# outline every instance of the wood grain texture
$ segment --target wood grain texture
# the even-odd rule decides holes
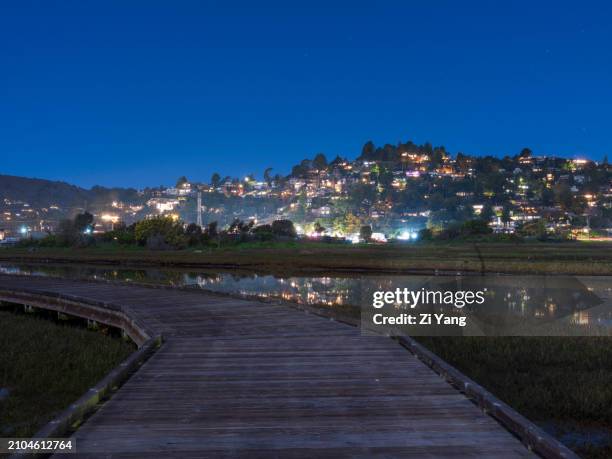
[[[166,339],[164,345],[104,404],[74,433],[81,457],[280,457],[362,457],[509,458],[531,456],[530,452],[511,434],[401,346],[388,338],[360,335],[359,329],[284,306],[235,299],[197,292],[163,290],[56,279],[0,276],[0,288],[67,294],[95,301],[125,305],[135,320]]]

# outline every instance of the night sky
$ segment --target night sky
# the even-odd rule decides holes
[[[208,181],[212,172],[241,176],[253,172],[260,178],[265,167],[274,167],[273,173],[287,174],[293,164],[320,151],[354,158],[368,139],[380,144],[409,140],[445,145],[448,150],[477,154],[514,154],[527,145],[536,153],[599,159],[612,151],[612,5],[608,2],[441,2],[333,2],[299,2],[75,1],[0,2],[0,173],[63,180],[80,185],[154,186],[173,183],[179,175]]]

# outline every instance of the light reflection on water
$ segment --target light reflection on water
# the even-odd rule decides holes
[[[217,272],[146,268],[134,269],[68,265],[30,265],[0,264],[0,273],[64,277],[69,278],[115,280],[193,287],[224,293],[282,299],[299,303],[334,306],[367,306],[372,304],[372,296],[375,291],[392,291],[397,288],[415,290],[423,288],[433,290],[486,290],[486,300],[482,307],[473,306],[464,308],[462,313],[475,315],[485,326],[503,326],[507,328],[527,319],[534,323],[544,323],[561,319],[580,330],[595,326],[612,330],[612,277],[525,276],[473,276],[469,277],[398,275],[361,275],[357,277],[292,277],[282,278],[269,275],[245,274],[237,272]],[[437,306],[432,312],[441,311]]]

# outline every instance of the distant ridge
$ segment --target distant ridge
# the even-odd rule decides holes
[[[107,203],[114,200],[134,201],[138,196],[137,190],[130,188],[108,188],[97,186],[87,189],[72,185],[62,181],[54,181],[36,178],[30,178],[0,174],[0,200],[23,201],[36,208],[48,207],[55,205],[65,208],[85,208],[102,203]]]

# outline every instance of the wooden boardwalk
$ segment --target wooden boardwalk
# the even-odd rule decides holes
[[[0,289],[26,289],[31,292],[55,292],[128,306],[135,319],[166,338],[163,346],[74,434],[80,457],[286,457],[404,457],[505,458],[530,456],[526,448],[512,435],[402,347],[388,338],[361,336],[359,329],[285,306],[186,291],[125,286],[54,279],[0,276]]]

